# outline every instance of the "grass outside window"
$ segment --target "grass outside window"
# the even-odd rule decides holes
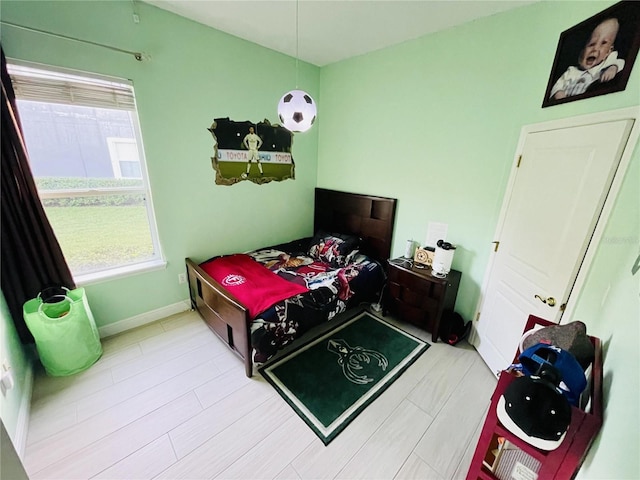
[[[153,243],[147,221],[147,211],[145,205],[141,203],[136,205],[102,206],[45,207],[46,212],[63,251],[68,264],[74,275],[78,275],[117,266],[133,264],[147,260],[153,256]]]

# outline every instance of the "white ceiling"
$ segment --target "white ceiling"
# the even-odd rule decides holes
[[[460,24],[532,3],[538,0],[301,0],[297,3],[293,0],[144,0],[145,2],[206,25],[318,66],[322,66],[380,49]],[[298,35],[296,40],[296,9]]]

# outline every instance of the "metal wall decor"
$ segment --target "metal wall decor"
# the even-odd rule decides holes
[[[223,185],[231,185],[246,180],[259,184],[295,178],[295,165],[291,151],[293,134],[283,126],[273,125],[267,120],[256,123],[245,121],[233,121],[228,118],[216,118],[208,129],[214,138],[214,157],[211,158],[213,167],[216,172],[216,184]]]

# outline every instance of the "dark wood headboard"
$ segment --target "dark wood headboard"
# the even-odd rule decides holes
[[[359,194],[316,188],[315,192],[314,225],[314,233],[321,229],[326,231],[357,235],[362,239],[361,252],[379,261],[385,266],[386,259],[390,258],[397,200],[393,198]]]

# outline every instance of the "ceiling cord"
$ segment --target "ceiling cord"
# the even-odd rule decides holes
[[[295,86],[296,84],[296,89],[298,89],[298,71],[299,43],[299,0],[296,0],[296,65],[296,79]]]

